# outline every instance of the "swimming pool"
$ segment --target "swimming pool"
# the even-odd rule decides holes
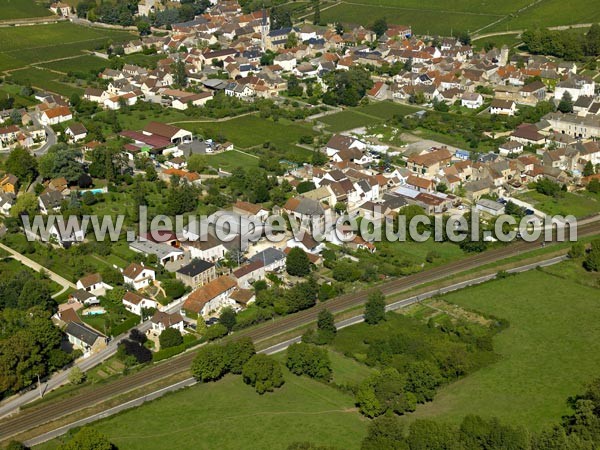
[[[97,188],[95,189],[83,190],[82,189],[81,194],[88,192],[90,192],[95,195],[100,194],[106,193],[108,189],[104,188]]]

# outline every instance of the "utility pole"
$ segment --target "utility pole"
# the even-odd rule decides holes
[[[38,372],[37,376],[38,382],[39,393],[39,397],[42,398],[43,396],[42,388],[41,383],[40,376]]]

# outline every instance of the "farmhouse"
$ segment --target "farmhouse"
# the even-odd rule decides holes
[[[53,108],[47,109],[42,112],[40,116],[40,122],[44,125],[55,125],[73,119],[72,113],[67,106],[59,106]]]

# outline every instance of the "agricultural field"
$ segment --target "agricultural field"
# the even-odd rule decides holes
[[[590,2],[586,0],[573,0],[566,3],[560,0],[545,0],[541,2],[535,2],[531,7],[520,13],[516,13],[491,27],[485,30],[485,32],[503,31],[510,30],[519,30],[541,26],[546,27],[564,25],[570,25],[582,23],[594,23],[600,21],[600,3],[596,2]]]
[[[282,149],[293,147],[302,136],[312,136],[317,135],[309,125],[294,122],[284,119],[275,122],[270,119],[263,119],[253,114],[218,122],[200,122],[194,123],[178,122],[174,124],[195,132],[206,137],[221,137],[233,143],[243,149],[262,145],[268,142]]]
[[[13,83],[24,86],[30,85],[41,90],[46,90],[63,95],[68,97],[75,93],[81,95],[85,92],[83,87],[60,81],[60,79],[63,75],[44,69],[37,67],[27,67],[29,68],[11,71],[8,80]]]
[[[132,33],[114,30],[98,29],[75,25],[68,22],[21,27],[12,27],[0,28],[0,71],[22,68],[30,65],[83,55],[85,51],[94,50],[110,41],[114,42],[127,41],[134,37]]]
[[[337,113],[319,118],[318,121],[323,123],[327,126],[327,130],[331,132],[340,132],[377,124],[383,121],[376,117],[363,115],[351,110],[346,110]]]
[[[292,443],[310,441],[320,445],[335,444],[338,448],[358,449],[365,434],[368,422],[356,411],[352,397],[322,383],[303,377],[297,377],[284,370],[285,384],[275,392],[258,395],[253,388],[244,384],[241,377],[229,375],[215,383],[201,384],[165,397],[140,407],[94,424],[94,428],[106,436],[119,448],[152,450],[164,448],[164,443],[169,442],[169,448],[188,449],[243,448],[248,449],[284,449]],[[54,449],[61,443],[58,439],[35,448]]]
[[[323,123],[327,126],[327,130],[331,132],[339,132],[367,126],[376,125],[392,118],[396,115],[404,116],[420,110],[420,108],[396,103],[389,101],[375,102],[366,105],[347,109],[341,112],[323,117],[317,120]]]
[[[49,9],[45,7],[44,2],[36,0],[0,0],[0,21],[15,19],[26,19],[31,18],[44,17],[53,15]]]
[[[600,330],[597,325],[600,318],[600,306],[597,301],[599,290],[578,281],[589,274],[575,267],[580,261],[569,261],[548,269],[536,270],[494,281],[444,296],[445,301],[483,314],[509,320],[509,327],[494,337],[494,350],[502,356],[499,361],[443,388],[432,402],[418,407],[407,419],[433,418],[458,424],[467,413],[487,417],[497,416],[502,422],[525,426],[533,431],[560,421],[561,416],[570,412],[566,399],[584,391],[585,385],[597,376],[597,368],[600,363]]]
[[[398,1],[390,0],[363,0],[359,2],[342,1],[329,8],[321,6],[321,17],[324,22],[358,23],[364,25],[370,25],[378,18],[386,18],[388,23],[411,25],[415,34],[435,34],[448,35],[458,32],[482,33],[524,29],[536,26],[550,26],[597,22],[600,18],[600,4],[583,0],[575,0],[569,3],[568,13],[565,14],[564,2],[557,0],[547,0],[532,3],[527,0],[511,0],[504,2],[465,0],[454,0],[450,2],[407,0]]]
[[[53,71],[65,73],[72,72],[92,72],[96,74],[102,71],[110,64],[109,61],[92,55],[84,55],[73,58],[63,59],[47,63],[39,64],[40,67]]]

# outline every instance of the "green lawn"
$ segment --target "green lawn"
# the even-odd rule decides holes
[[[230,171],[240,166],[246,168],[258,166],[259,159],[255,157],[237,150],[233,150],[213,155],[207,156],[208,163],[215,168],[220,168],[226,171]]]
[[[44,2],[33,0],[0,0],[0,21],[4,20],[43,17],[52,15],[52,12],[44,6]]]
[[[166,448],[195,449],[284,449],[293,442],[311,441],[321,445],[332,445],[341,449],[358,449],[366,432],[367,422],[355,409],[352,397],[326,385],[303,377],[297,377],[285,371],[286,384],[275,392],[260,396],[251,387],[244,384],[240,376],[228,376],[216,383],[202,384],[168,396],[131,411],[125,412],[97,423],[93,426],[121,449],[161,449]],[[45,449],[57,448],[58,442],[52,441],[39,447]]]
[[[0,87],[0,95],[4,96],[9,95],[15,99],[15,107],[19,108],[22,107],[28,107],[33,105],[37,103],[37,101],[31,98],[20,95],[22,87],[18,85],[3,83]]]
[[[583,391],[586,383],[597,377],[600,364],[600,316],[599,291],[570,279],[559,278],[536,270],[492,282],[444,296],[445,300],[463,307],[508,320],[511,325],[494,338],[494,350],[501,355],[500,361],[442,389],[433,402],[419,407],[408,419],[433,418],[458,423],[467,414],[499,417],[501,421],[537,430],[546,425],[557,423],[563,414],[568,414],[567,398]],[[566,262],[552,269],[565,273],[574,262]]]
[[[308,124],[294,122],[284,119],[275,122],[270,119],[263,119],[256,115],[248,115],[220,122],[175,123],[178,125],[202,135],[219,136],[233,143],[240,148],[254,147],[269,142],[281,149],[295,145],[301,136],[312,136],[316,134]]]
[[[531,203],[537,208],[550,215],[567,215],[571,214],[577,217],[585,217],[600,212],[600,195],[595,196],[591,195],[574,193],[561,193],[561,196],[557,198],[546,196],[535,191],[530,191],[518,197],[521,199]]]

